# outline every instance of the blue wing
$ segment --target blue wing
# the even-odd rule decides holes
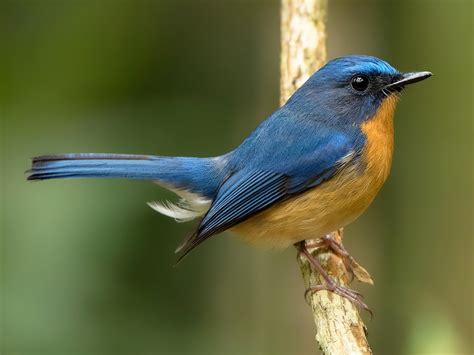
[[[354,142],[354,136],[331,128],[320,126],[315,129],[314,124],[294,124],[282,134],[275,134],[275,130],[267,126],[273,122],[265,121],[230,157],[230,163],[236,171],[221,186],[209,210],[200,223],[197,229],[176,252],[182,252],[180,260],[198,245],[208,238],[229,228],[268,208],[278,202],[303,192],[332,177],[340,168],[343,163],[347,162],[347,157],[353,157],[357,148]]]
[[[266,171],[255,170],[247,172],[243,171],[229,178],[221,189],[212,206],[201,222],[198,235],[202,238],[218,233],[236,224],[250,215],[263,209],[269,205],[285,196],[287,192],[288,177],[282,174]]]

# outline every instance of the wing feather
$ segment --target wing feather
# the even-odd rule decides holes
[[[259,143],[253,140],[243,144],[236,153],[238,158],[235,171],[221,186],[209,209],[197,228],[176,251],[182,253],[178,260],[182,260],[191,250],[212,236],[224,231],[268,208],[278,202],[304,192],[311,188],[316,188],[323,182],[331,178],[343,166],[354,159],[357,155],[358,150],[351,137],[330,128],[321,128],[318,133],[318,139],[301,139],[296,144],[294,131],[291,138],[276,140],[264,139],[272,142],[271,148],[262,146],[257,152],[252,148]],[[256,134],[255,140],[260,139],[265,132]],[[301,131],[299,136],[303,137],[311,131]],[[242,161],[247,163],[239,166]]]
[[[209,211],[202,220],[198,228],[185,242],[182,246],[177,249],[177,252],[183,252],[178,261],[179,261],[198,245],[208,238],[233,226],[266,208],[287,195],[286,188],[289,178],[282,174],[266,171],[252,171],[250,172],[241,172],[230,177],[224,184]]]

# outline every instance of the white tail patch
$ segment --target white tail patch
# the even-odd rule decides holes
[[[181,197],[180,201],[176,204],[169,201],[161,202],[156,201],[147,203],[151,208],[160,213],[169,217],[173,218],[178,222],[184,222],[192,220],[205,214],[209,209],[211,204],[211,200],[203,198],[202,196],[183,190],[178,190],[164,186]]]

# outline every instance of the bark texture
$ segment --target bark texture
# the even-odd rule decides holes
[[[319,291],[311,295],[308,295],[307,300],[311,307],[317,331],[315,337],[321,351],[324,355],[363,354],[373,354],[367,339],[367,330],[356,306],[345,298],[328,291]],[[325,270],[341,285],[347,285],[349,280],[346,268],[341,258],[324,247],[311,252],[317,258]],[[298,260],[306,288],[312,285],[320,285],[325,283],[324,279],[316,272],[312,268],[304,256],[300,256]],[[372,283],[370,276],[360,265],[353,261],[354,276],[361,282]],[[342,242],[342,229],[332,233],[332,237],[338,242]],[[309,240],[308,243],[314,243],[314,240]]]
[[[281,19],[281,69],[280,92],[281,103],[283,104],[295,90],[301,86],[315,71],[323,65],[326,59],[326,30],[327,0],[282,0]]]
[[[282,105],[295,90],[303,84],[326,60],[326,32],[327,0],[282,0],[281,19],[281,72],[280,97]],[[338,295],[325,291],[320,291],[308,297],[317,331],[315,337],[321,351],[324,355],[363,354],[372,354],[367,338],[366,328],[359,314],[359,310],[352,303]],[[327,272],[341,285],[347,285],[348,281],[346,269],[343,260],[326,248],[321,248],[312,252],[318,259]],[[298,259],[306,287],[313,285],[324,284],[322,277],[311,268],[305,257],[301,255]],[[363,282],[373,283],[370,276],[365,270],[354,261],[352,265],[355,277]],[[342,230],[331,233],[333,237],[340,242],[342,241]]]

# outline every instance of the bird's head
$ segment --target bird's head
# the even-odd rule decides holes
[[[307,116],[326,121],[330,124],[349,124],[360,123],[373,116],[382,103],[387,99],[394,100],[398,97],[405,86],[425,79],[431,76],[429,71],[402,73],[383,60],[369,56],[346,56],[330,61],[312,76],[289,100],[287,104],[291,110],[295,109]]]

